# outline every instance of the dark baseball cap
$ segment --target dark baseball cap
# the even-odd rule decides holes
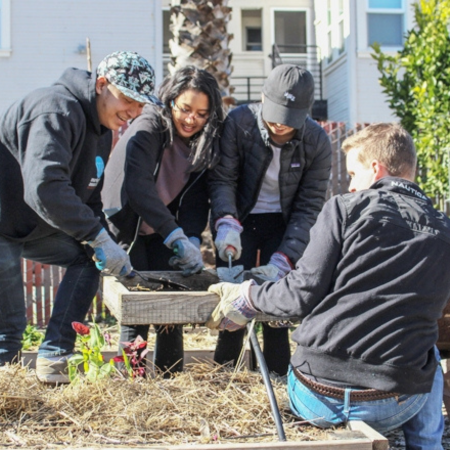
[[[262,116],[264,121],[269,122],[282,124],[299,130],[303,126],[307,116],[314,102],[314,82],[313,77],[310,72],[298,66],[290,64],[282,64],[274,68],[265,81],[263,88],[264,99],[262,109]]]
[[[132,99],[144,103],[159,103],[158,99],[153,95],[155,84],[155,75],[153,69],[146,59],[135,52],[123,51],[117,51],[105,57],[100,63],[97,69],[97,77],[103,77],[120,90],[123,94]]]

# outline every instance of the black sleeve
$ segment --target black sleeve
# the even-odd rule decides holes
[[[278,250],[288,256],[292,263],[296,263],[302,255],[309,241],[311,228],[314,224],[318,215],[322,208],[325,201],[331,167],[331,145],[328,137],[324,130],[321,129],[316,138],[315,142],[309,144],[315,149],[315,153],[311,163],[302,178],[292,205],[288,224],[281,244]]]
[[[160,198],[156,188],[156,178],[155,174],[165,143],[163,128],[158,117],[143,114],[135,120],[127,131],[127,140],[122,144],[126,146],[125,180],[124,185],[129,204],[134,211],[148,224],[165,239],[172,231],[178,227],[174,216]]]
[[[330,291],[335,271],[342,253],[343,238],[346,219],[346,209],[338,195],[328,201],[319,215],[316,223],[311,230],[311,240],[302,257],[297,263],[295,270],[291,271],[288,275],[277,282],[267,282],[260,286],[252,287],[250,293],[253,304],[259,311],[279,317],[297,317],[302,318],[309,314],[322,300]]]
[[[232,111],[225,120],[222,135],[220,139],[220,160],[214,169],[210,172],[208,181],[211,203],[211,218],[213,222],[228,214],[238,219],[238,215],[236,201],[236,195],[238,183],[240,162],[239,151],[237,140],[238,126],[236,119],[236,112]]]
[[[101,196],[101,192],[104,184],[104,173],[103,173],[99,182],[89,198],[86,203],[92,210],[95,216],[99,218],[102,225],[107,231],[109,227],[103,211],[103,204]],[[103,161],[108,161],[109,156],[111,152],[112,146],[112,132],[108,131],[99,139],[98,146],[97,155],[101,157]]]

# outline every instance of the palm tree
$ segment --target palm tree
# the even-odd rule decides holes
[[[229,77],[233,69],[230,63],[232,56],[229,47],[229,42],[233,36],[227,33],[227,24],[231,16],[231,8],[227,6],[229,0],[173,0],[171,6],[171,24],[170,28],[174,36],[169,42],[171,53],[171,61],[168,65],[169,72],[173,74],[176,70],[190,64],[206,70],[215,77],[222,91],[222,96],[229,96],[231,92],[229,82]]]

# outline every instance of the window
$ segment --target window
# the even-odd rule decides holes
[[[307,53],[307,48],[306,11],[287,11],[275,10],[274,15],[274,39],[281,53]]]
[[[242,46],[243,51],[262,51],[262,9],[253,9],[251,10],[241,10],[242,34],[243,41]]]
[[[10,31],[10,8],[11,0],[0,0],[0,56],[9,56],[11,52]]]
[[[170,10],[167,9],[162,11],[163,15],[163,54],[169,54],[170,52],[169,44],[169,40],[173,38],[173,34],[170,29]]]
[[[367,32],[368,46],[377,43],[385,47],[399,47],[403,45],[404,23],[404,0],[368,0],[367,21]]]

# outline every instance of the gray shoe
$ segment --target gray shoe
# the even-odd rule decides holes
[[[53,357],[38,357],[36,364],[36,373],[37,377],[42,383],[51,384],[65,384],[70,383],[68,372],[68,360],[73,354],[69,354],[61,356]]]

